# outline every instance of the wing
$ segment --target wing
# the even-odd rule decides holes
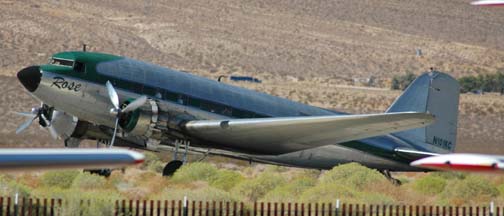
[[[422,159],[414,161],[410,164],[413,166],[435,170],[456,171],[483,172],[489,172],[504,171],[504,156],[495,155],[473,154],[444,154],[446,155],[441,155],[429,157]]]
[[[376,136],[409,129],[426,126],[434,121],[434,116],[424,113],[405,112],[403,113],[395,113],[360,115],[349,115],[297,117],[267,118],[243,119],[217,120],[203,120],[189,121],[184,125],[187,133],[203,140],[208,141],[220,146],[250,153],[261,154],[281,154],[337,143]]]
[[[94,169],[123,167],[129,165],[137,164],[143,162],[144,158],[142,154],[128,150],[118,149],[0,149],[0,171],[17,171],[50,169],[79,168]]]

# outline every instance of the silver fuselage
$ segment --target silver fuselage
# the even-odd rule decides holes
[[[161,90],[165,89],[224,104],[243,109],[253,110],[269,117],[332,115],[343,115],[345,114],[295,102],[261,93],[233,86],[185,73],[172,70],[143,70],[144,76],[139,75],[129,76],[123,72],[120,73],[104,65],[100,74],[108,79],[127,80],[149,85]],[[338,143],[301,151],[278,155],[261,155],[245,154],[253,160],[291,166],[322,169],[329,169],[338,164],[353,162],[357,162],[373,168],[402,171],[416,171],[417,169],[409,166],[407,161],[397,161],[394,149],[400,147],[418,148],[392,135],[386,135],[362,140],[354,141],[358,148],[353,148]],[[114,121],[115,117],[110,114],[109,110],[113,108],[109,100],[106,87],[102,84],[46,71],[42,71],[42,80],[38,88],[32,94],[37,98],[47,104],[72,115],[95,124],[114,128]],[[164,112],[173,113],[188,113],[196,119],[229,119],[230,117],[206,111],[174,102],[154,95],[148,96],[165,106]],[[79,91],[54,87],[54,77],[61,77],[67,82],[81,85]],[[140,94],[118,86],[117,91],[121,101],[131,98],[138,98]]]

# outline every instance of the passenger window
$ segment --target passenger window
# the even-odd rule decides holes
[[[77,62],[79,61],[75,62],[74,67],[74,71],[81,73],[84,73],[85,71],[85,64],[81,62]]]

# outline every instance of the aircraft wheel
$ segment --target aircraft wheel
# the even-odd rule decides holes
[[[172,176],[183,164],[183,162],[179,160],[173,160],[166,165],[163,170],[163,176]]]

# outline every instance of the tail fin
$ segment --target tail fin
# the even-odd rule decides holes
[[[439,72],[430,72],[421,75],[411,83],[409,87],[396,99],[386,112],[400,112],[411,111],[432,113],[435,117],[435,122],[427,127],[415,129],[394,133],[394,135],[404,140],[419,149],[426,150],[437,153],[442,153],[453,152],[456,146],[457,126],[459,95],[459,85],[457,81],[449,75]]]

